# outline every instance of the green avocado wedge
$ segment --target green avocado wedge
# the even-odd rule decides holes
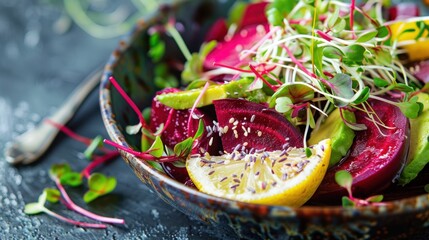
[[[214,84],[209,86],[199,102],[198,102],[196,107],[201,107],[209,105],[215,100],[230,98],[235,98],[246,97],[248,94],[247,90],[249,86],[254,80],[247,78],[236,80],[228,83],[222,84]],[[167,106],[179,110],[188,109],[192,108],[198,97],[201,93],[202,89],[198,88],[199,89],[194,89],[164,94],[159,95],[156,97],[158,101]]]
[[[340,110],[337,108],[329,114],[329,115],[321,125],[311,133],[310,139],[308,141],[308,145],[313,145],[324,139],[329,138],[331,139],[331,146],[332,149],[329,167],[330,167],[338,163],[347,153],[353,143],[355,135],[354,131],[344,123],[340,115]],[[343,109],[343,117],[349,122],[355,123],[356,121],[354,113]]]
[[[410,128],[411,132],[410,137],[410,146],[408,155],[407,159],[407,163],[400,176],[399,181],[399,185],[405,185],[417,177],[418,173],[422,170],[429,161],[429,140],[428,142],[429,134],[429,94],[424,93],[417,94],[418,99],[424,106],[422,113],[420,116],[414,119],[410,119]]]

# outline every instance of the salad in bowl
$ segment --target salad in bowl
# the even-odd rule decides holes
[[[116,147],[141,180],[153,188],[162,199],[189,215],[236,233],[240,238],[317,237],[350,238],[371,238],[412,234],[423,230],[429,223],[429,198],[424,189],[429,180],[426,167],[429,148],[429,100],[427,80],[428,36],[428,22],[425,17],[420,17],[417,5],[383,5],[383,1],[349,2],[333,1],[275,0],[248,3],[239,1],[187,1],[165,6],[152,18],[138,23],[127,41],[122,41],[106,67],[101,86],[100,99],[104,122],[112,139],[104,142]]]

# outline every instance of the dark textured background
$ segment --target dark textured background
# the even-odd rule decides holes
[[[67,188],[71,198],[80,206],[102,215],[124,218],[127,224],[123,226],[110,226],[105,230],[82,229],[57,220],[45,214],[34,216],[27,216],[22,212],[26,203],[35,202],[45,187],[55,187],[48,175],[49,168],[53,163],[69,162],[76,171],[82,169],[87,162],[78,154],[85,149],[83,145],[61,134],[57,138],[52,148],[36,163],[29,166],[10,167],[4,160],[3,151],[5,143],[36,124],[44,117],[53,112],[66,98],[71,91],[88,74],[106,62],[111,52],[117,45],[119,38],[104,40],[93,38],[74,25],[64,35],[54,32],[53,25],[61,15],[61,0],[54,5],[47,3],[56,1],[28,0],[0,0],[0,171],[0,239],[184,239],[216,239],[216,230],[188,219],[185,215],[166,204],[141,183],[120,157],[111,164],[96,170],[117,177],[118,185],[114,192],[87,205],[81,200],[86,187]],[[98,95],[94,92],[68,126],[79,134],[89,137],[94,137],[100,134],[107,137],[99,112]],[[70,218],[85,221],[92,221],[68,210],[63,205],[59,204],[47,205],[51,209]]]

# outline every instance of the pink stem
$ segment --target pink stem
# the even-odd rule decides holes
[[[298,61],[290,50],[287,46],[283,46],[283,48],[284,48],[291,59],[293,63],[294,63],[303,71],[308,75],[314,78],[317,78],[315,74],[310,72],[310,71],[303,66],[301,62]]]
[[[355,4],[355,0],[351,0],[350,9],[350,31],[351,29],[353,36],[352,34],[353,38],[357,38],[356,37],[354,30],[354,18]]]
[[[152,156],[154,155],[149,154],[146,152],[141,152],[135,151],[131,149],[120,145],[114,142],[107,139],[105,139],[104,142],[105,143],[135,156],[143,160],[151,160],[159,162],[170,162],[178,160],[177,156],[164,156],[159,158]]]
[[[131,99],[118,83],[114,77],[112,75],[109,79],[109,80],[114,86],[120,94],[124,99],[127,102],[137,115],[141,124],[144,129],[148,129],[147,125],[142,115],[142,113],[135,103],[131,100]]]
[[[69,218],[67,218],[54,212],[49,210],[50,209],[45,208],[44,211],[47,214],[58,219],[76,226],[88,228],[98,228],[103,229],[107,228],[107,226],[103,224],[89,223],[77,221]]]
[[[332,37],[325,33],[319,30],[316,31],[316,32],[319,36],[327,41],[330,41],[328,42],[332,41]]]
[[[74,211],[92,219],[99,221],[108,223],[123,224],[126,222],[122,219],[113,218],[101,216],[88,211],[80,207],[73,202],[68,195],[58,178],[55,178],[54,180],[58,189],[60,190],[62,196],[67,203],[67,207]]]
[[[75,140],[83,143],[87,145],[90,145],[92,141],[92,139],[81,136],[77,134],[70,129],[65,126],[55,122],[54,121],[50,119],[46,119],[45,121],[49,124],[50,124],[59,129],[59,130]]]
[[[164,125],[162,130],[157,134],[154,136],[160,136],[167,128],[171,122],[172,118],[173,114],[174,116],[175,110],[176,109],[171,108],[169,112],[168,118],[167,119]]]
[[[192,116],[196,108],[196,107],[201,100],[207,90],[209,86],[209,82],[207,81],[201,91],[201,92],[194,103],[189,113],[189,115],[187,125],[188,137],[191,137],[191,126]]]
[[[249,66],[252,71],[256,76],[258,78],[259,78],[269,87],[275,92],[277,89],[278,88],[274,86],[265,79],[252,65],[249,65]]]
[[[222,67],[234,70],[245,73],[251,73],[251,71],[250,70],[246,70],[231,66],[230,66],[223,64],[215,62],[214,61],[213,65],[216,66]]]
[[[275,32],[276,31],[282,29],[279,27],[274,27],[262,38],[250,49],[249,49],[247,53],[246,53],[241,56],[240,55],[240,60],[247,58],[250,54],[254,53],[259,46],[272,36]]]
[[[118,156],[119,156],[119,152],[115,151],[110,151],[110,152],[104,155],[100,156],[97,157],[86,166],[81,172],[82,175],[86,177],[85,178],[89,179],[90,175],[94,168],[111,160]]]

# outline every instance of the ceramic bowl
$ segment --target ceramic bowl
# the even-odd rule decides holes
[[[142,182],[154,190],[161,199],[191,217],[213,225],[228,234],[233,234],[242,239],[376,239],[399,238],[406,239],[417,234],[429,234],[429,195],[421,195],[390,201],[384,206],[372,206],[356,208],[344,208],[340,206],[306,206],[299,208],[292,208],[281,206],[271,206],[252,204],[224,199],[205,194],[186,186],[155,170],[148,163],[129,154],[121,151],[122,157]],[[206,30],[215,19],[226,14],[228,8],[235,1],[207,1],[189,1],[164,7],[154,15],[138,22],[133,31],[120,42],[119,46],[113,53],[105,69],[100,88],[100,101],[103,121],[112,140],[124,146],[137,149],[140,143],[139,136],[131,136],[125,133],[125,126],[138,122],[135,114],[109,82],[108,77],[113,75],[129,95],[141,109],[151,104],[151,100],[157,88],[153,80],[154,63],[147,57],[148,46],[148,27],[165,22],[171,14],[175,14],[177,21],[184,27],[183,37],[194,52],[198,49]],[[167,42],[167,58],[184,62],[174,42]]]

